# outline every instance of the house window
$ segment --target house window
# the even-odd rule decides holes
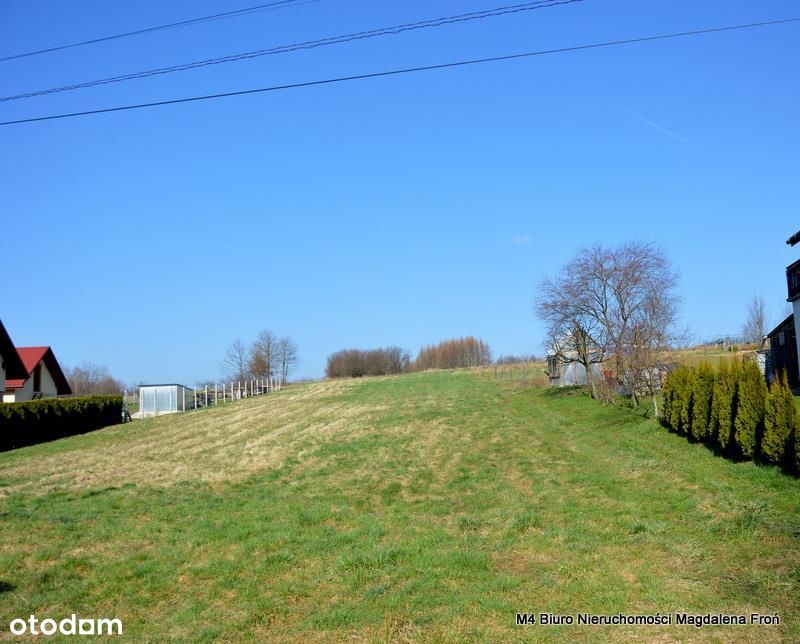
[[[34,392],[41,392],[41,364],[37,364],[34,369],[33,376],[33,388]]]
[[[778,335],[779,345],[782,346],[785,344],[785,332],[781,331]]]

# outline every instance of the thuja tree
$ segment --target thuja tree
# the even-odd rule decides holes
[[[731,441],[736,408],[736,385],[738,373],[737,362],[730,366],[721,363],[718,371],[713,390],[712,409],[712,415],[713,435],[720,447],[726,449]]]
[[[677,431],[680,425],[680,421],[681,411],[683,404],[685,373],[687,367],[678,367],[669,373],[665,382],[663,392],[663,421],[669,427]]]
[[[711,366],[703,362],[696,371],[694,387],[691,423],[691,434],[696,440],[705,441],[711,433],[711,413],[715,376],[715,372]]]
[[[791,392],[788,387],[785,374],[781,378],[772,382],[769,389],[765,405],[764,430],[761,446],[761,453],[764,460],[774,463],[782,463],[786,456],[786,451],[788,447],[794,424],[792,416],[794,409],[794,402],[791,398]],[[788,391],[789,397],[784,394]]]
[[[663,420],[666,425],[679,432],[685,433],[689,430],[691,415],[692,383],[695,375],[689,368],[681,366],[669,373],[663,388]]]
[[[674,371],[670,371],[666,377],[662,389],[662,407],[661,420],[664,425],[671,426],[672,405],[674,396],[674,379],[675,381]]]
[[[734,435],[736,445],[743,456],[751,458],[755,455],[758,438],[760,433],[763,429],[763,422],[767,390],[764,378],[758,366],[754,360],[745,360],[740,368],[737,395],[738,401],[734,423]]]
[[[686,435],[691,435],[691,424],[693,412],[694,397],[697,379],[696,373],[694,369],[688,368],[684,370],[684,374],[681,380],[682,390],[682,401],[680,409],[679,424],[679,430]]]

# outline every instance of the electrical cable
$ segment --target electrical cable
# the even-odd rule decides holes
[[[182,98],[59,114],[0,122],[0,126],[20,124],[139,109],[261,93],[346,82],[442,69],[520,59],[553,54],[595,49],[629,44],[649,42],[700,35],[791,23],[800,22],[800,17],[782,19],[663,34],[559,48],[429,65],[295,83],[207,95]]]

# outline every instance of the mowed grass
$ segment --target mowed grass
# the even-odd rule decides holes
[[[574,391],[549,391],[469,372],[435,372],[395,377],[309,384],[225,407],[143,421],[0,455],[0,638],[9,637],[8,625],[14,617],[119,617],[126,641],[611,641],[799,641],[800,633],[800,482],[773,468],[726,461],[624,409],[603,406]],[[779,613],[783,624],[769,627],[659,627],[515,626],[515,612],[561,613]]]

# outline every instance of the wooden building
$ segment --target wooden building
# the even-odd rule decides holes
[[[785,370],[791,387],[798,387],[800,383],[800,376],[798,372],[798,352],[795,325],[795,317],[792,313],[767,335],[770,349],[766,370],[767,379],[771,381]]]

